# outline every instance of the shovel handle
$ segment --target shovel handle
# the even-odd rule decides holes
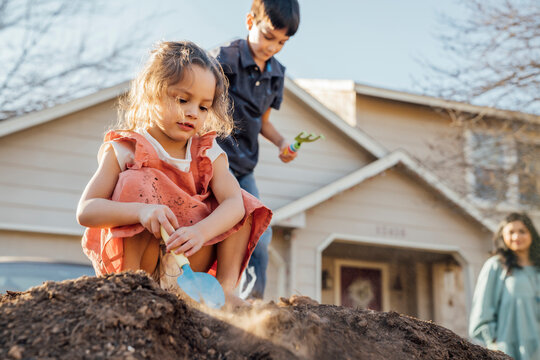
[[[289,145],[289,147],[287,147],[281,152],[285,155],[287,155],[289,153],[293,153],[297,152],[300,148],[301,143],[297,142],[293,142],[295,143]]]
[[[177,254],[173,251],[169,252],[172,254],[179,267],[182,268],[185,264],[189,265],[190,263],[187,257],[182,254]],[[169,236],[165,229],[161,226],[160,230],[163,240],[167,243]]]
[[[307,134],[306,132],[302,131],[302,132],[298,134],[295,138],[295,142],[291,144],[287,148],[283,149],[282,154],[286,155],[289,153],[295,153],[299,150],[302,143],[305,142],[311,142],[315,141],[319,139],[324,139],[324,138],[323,134],[316,136],[313,134]]]

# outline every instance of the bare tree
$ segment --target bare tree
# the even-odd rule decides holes
[[[441,16],[442,29],[437,37],[444,46],[445,59],[444,64],[435,64],[431,61],[425,61],[427,67],[431,70],[424,84],[424,92],[447,99],[532,113],[540,114],[540,2],[536,0],[458,0],[464,9],[459,18]]]
[[[119,40],[110,39],[94,21],[100,17],[95,14],[105,8],[106,1],[61,0],[0,0],[0,120],[41,109],[125,80],[127,72],[133,62],[134,49],[144,35],[143,31],[137,30]],[[101,30],[101,38],[93,36]]]
[[[451,126],[458,129],[447,142],[434,141],[430,143],[431,155],[422,161],[463,196],[474,200],[487,216],[500,217],[499,211],[539,209],[540,203],[540,96],[540,2],[536,0],[456,0],[463,10],[458,16],[452,17],[441,15],[440,28],[437,37],[442,45],[445,57],[436,64],[431,60],[423,61],[428,70],[426,78],[421,82],[424,93],[442,98],[481,106],[469,111],[455,110],[464,106],[435,109],[450,118]]]

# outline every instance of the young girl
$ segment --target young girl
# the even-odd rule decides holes
[[[226,81],[220,65],[202,49],[190,42],[163,42],[157,46],[143,70],[133,82],[129,93],[123,100],[117,130],[108,132],[98,154],[99,167],[82,194],[76,215],[80,224],[87,227],[82,243],[85,254],[91,259],[97,275],[128,270],[143,270],[150,274],[166,289],[175,290],[179,272],[169,251],[183,253],[189,258],[193,271],[208,271],[214,274],[223,287],[227,302],[234,305],[242,301],[232,293],[260,236],[269,225],[272,213],[254,197],[242,190],[229,170],[227,157],[215,141],[216,134],[227,136],[234,127],[230,116]],[[160,226],[171,236],[166,246],[160,239]]]
[[[531,220],[525,213],[511,213],[501,223],[497,232],[494,237],[495,251],[496,255],[487,260],[480,273],[474,295],[469,328],[470,336],[486,344],[488,348],[500,350],[518,360],[540,359],[540,238]]]

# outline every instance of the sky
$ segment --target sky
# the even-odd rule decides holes
[[[428,59],[437,63],[443,62],[442,47],[436,36],[439,26],[440,14],[456,15],[459,10],[456,0],[414,0],[405,2],[398,0],[300,0],[301,21],[299,29],[276,57],[287,67],[287,75],[293,78],[350,79],[362,84],[403,91],[417,92],[417,83],[422,79],[426,69],[419,60]],[[161,0],[158,8],[155,2],[132,0],[129,5],[121,9],[122,22],[118,21],[118,15],[110,16],[104,28],[110,27],[109,32],[121,35],[150,14],[154,14],[155,20],[147,25],[151,33],[147,42],[141,42],[139,53],[142,59],[155,41],[188,39],[208,49],[235,38],[246,37],[245,17],[251,5],[251,0],[207,0],[203,1],[177,0]]]
[[[33,36],[28,36],[24,26],[11,27],[0,32],[0,65],[0,84],[6,79],[22,54],[26,54],[27,61],[10,80],[11,89],[23,88],[28,78],[32,79],[50,77],[57,81],[10,98],[4,109],[16,111],[41,102],[82,96],[99,88],[112,86],[135,77],[155,43],[162,40],[190,40],[209,50],[221,44],[237,38],[247,38],[245,21],[252,0],[162,0],[158,1],[136,0],[41,0],[12,0],[6,13],[26,15],[32,12],[33,19],[18,25],[31,25],[43,19],[44,10],[55,8],[66,1],[77,11],[57,18],[51,28],[41,38],[41,30],[34,31]],[[359,84],[414,93],[422,93],[428,68],[421,61],[427,61],[440,66],[446,61],[441,44],[436,35],[441,33],[440,15],[455,16],[460,13],[459,0],[413,0],[406,2],[399,0],[299,0],[301,16],[299,29],[276,56],[287,68],[286,74],[293,79],[305,78],[320,79],[352,80]],[[104,72],[97,74],[84,69],[68,77],[58,77],[54,75],[65,68],[68,62],[92,62],[108,49],[116,49],[123,39],[134,45],[124,53],[126,60],[114,74]],[[83,55],[77,55],[80,48],[84,49]]]

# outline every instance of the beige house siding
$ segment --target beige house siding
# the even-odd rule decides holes
[[[389,276],[391,284],[397,273],[401,274],[405,294],[390,291],[390,309],[438,321],[445,326],[450,326],[466,335],[457,324],[466,323],[466,311],[459,309],[456,316],[462,317],[453,325],[445,318],[436,318],[440,312],[420,309],[418,304],[428,308],[436,306],[441,307],[441,303],[431,304],[429,291],[433,291],[436,298],[446,299],[447,295],[441,287],[441,275],[431,269],[432,265],[441,262],[444,256],[457,254],[462,257],[469,272],[459,275],[464,278],[462,291],[458,292],[459,301],[455,301],[456,306],[466,303],[464,286],[470,286],[467,290],[471,296],[473,280],[469,264],[482,263],[487,257],[487,253],[490,248],[489,233],[456,209],[448,207],[447,202],[432,193],[414,179],[392,168],[306,211],[306,228],[293,230],[291,250],[292,265],[290,279],[291,292],[319,298],[318,288],[321,274],[317,270],[321,249],[332,235],[336,241],[350,244],[350,251],[342,253],[341,257],[358,256],[363,251],[354,251],[353,247],[364,246],[375,247],[379,244],[385,247],[380,254],[388,253],[386,261],[390,266]],[[403,258],[395,265],[391,253],[390,243],[406,252],[412,249],[429,251],[434,260],[432,264],[423,263],[419,265],[414,261],[409,264]],[[340,257],[322,258],[321,265],[332,269],[331,264]],[[333,303],[332,295],[328,291],[320,293],[320,299]],[[405,286],[419,280],[421,285],[415,289]],[[373,257],[373,252],[364,252],[366,262]],[[433,280],[427,273],[433,271]]]
[[[361,233],[367,236],[377,236],[384,232],[384,228],[394,228],[403,230],[398,236],[402,236],[403,241],[426,241],[432,243],[452,244],[460,247],[477,246],[470,241],[471,222],[455,211],[448,209],[448,205],[433,195],[411,178],[392,169],[374,178],[370,179],[318,206],[316,213],[312,214],[308,211],[307,227],[315,231],[322,231],[326,228],[340,229],[348,233]],[[476,236],[471,238],[477,239],[480,234],[484,234],[479,225]],[[330,206],[339,202],[339,207]]]
[[[519,191],[517,185],[510,185],[518,182],[517,175],[506,175],[509,188],[506,194],[510,199],[492,202],[479,200],[473,194],[473,168],[469,166],[472,160],[467,158],[467,152],[471,153],[471,145],[466,141],[472,131],[500,136],[504,139],[498,147],[507,146],[510,150],[505,153],[506,161],[514,156],[516,142],[540,144],[540,132],[536,121],[532,119],[528,122],[519,121],[512,118],[492,118],[479,116],[477,124],[462,127],[453,125],[446,110],[367,96],[358,94],[356,101],[357,126],[390,150],[403,149],[416,158],[436,175],[448,186],[472,203],[489,218],[498,221],[511,211],[526,210],[536,223],[540,225],[540,209],[536,206],[520,204],[517,199]],[[516,195],[509,195],[513,190]]]
[[[4,255],[27,255],[38,256],[48,253],[53,259],[87,261],[80,248],[80,237],[84,229],[77,224],[75,216],[77,203],[84,188],[97,167],[97,153],[105,132],[116,120],[115,98],[32,127],[0,137],[0,165],[4,168],[0,180],[0,253]],[[371,158],[359,149],[359,145],[350,139],[345,138],[318,113],[303,103],[287,89],[281,109],[272,113],[271,120],[291,140],[301,131],[325,134],[326,139],[302,146],[298,157],[293,164],[284,164],[278,159],[276,147],[261,137],[261,160],[256,173],[263,201],[271,208],[275,209],[337,179],[369,162]],[[51,244],[41,239],[57,236],[69,239],[69,246],[51,250]],[[20,247],[12,246],[15,238]],[[28,253],[20,250],[28,247]]]
[[[286,100],[279,111],[273,110],[270,118],[275,127],[290,141],[302,131],[318,135],[323,134],[325,139],[303,144],[300,149],[297,157],[292,163],[284,164],[278,157],[278,149],[261,135],[259,141],[261,145],[260,150],[259,163],[255,170],[255,174],[262,199],[266,205],[273,209],[281,207],[312,192],[321,187],[338,179],[370,162],[372,158],[363,151],[359,150],[359,145],[350,140],[345,138],[321,116],[293,98],[286,92]]]
[[[47,257],[59,260],[87,262],[80,246],[80,239],[83,229],[76,221],[75,214],[77,204],[83,189],[97,166],[96,155],[105,130],[115,117],[114,102],[109,101],[55,120],[8,135],[0,139],[0,164],[3,170],[0,180],[0,221],[2,229],[0,233],[0,254],[5,255],[18,255]]]
[[[312,95],[327,106],[331,110],[338,115],[353,127],[357,125],[356,106],[356,93],[354,80],[334,80],[312,79],[298,79],[294,81],[307,90]]]
[[[1,256],[28,257],[50,259],[54,259],[58,261],[81,263],[90,263],[86,256],[81,252],[80,236],[52,234],[12,231],[0,231],[0,250]]]
[[[356,103],[357,111],[357,126],[381,143],[391,151],[398,149],[403,149],[416,158],[437,175],[449,186],[455,190],[464,194],[466,190],[464,158],[462,153],[456,160],[457,149],[464,149],[464,140],[461,128],[452,126],[449,116],[443,111],[439,111],[425,106],[404,103],[358,95]],[[462,164],[460,167],[455,164]]]
[[[467,190],[465,179],[466,170],[465,166],[455,166],[456,162],[463,165],[464,157],[455,158],[456,149],[464,149],[462,128],[451,126],[451,121],[447,111],[439,107],[432,107],[421,104],[395,100],[391,97],[402,96],[399,92],[389,91],[388,98],[355,92],[355,83],[339,80],[324,80],[302,79],[297,82],[320,101],[330,108],[336,108],[336,104],[341,104],[348,101],[349,105],[342,105],[343,110],[354,106],[354,111],[334,110],[342,116],[349,116],[352,112],[355,117],[355,126],[363,131],[391,152],[400,148],[419,160],[457,192],[465,194]],[[373,88],[378,93],[386,90]],[[354,91],[355,97],[350,96],[350,91]]]
[[[475,177],[466,152],[471,150],[468,140],[469,130],[500,135],[504,138],[505,145],[509,145],[510,151],[504,154],[505,162],[512,158],[516,141],[535,144],[539,144],[538,129],[540,116],[536,115],[477,106],[425,96],[366,86],[349,81],[302,79],[297,82],[320,101],[331,107],[335,104],[349,100],[355,105],[356,126],[361,129],[389,150],[403,149],[420,161],[457,193],[471,202],[488,218],[498,221],[510,211],[525,210],[539,224],[540,214],[538,207],[520,203],[517,197],[517,177],[507,176],[509,187],[506,200],[495,202],[478,199],[473,194]],[[451,116],[475,121],[464,122],[465,126],[459,126],[451,121]],[[355,89],[356,97],[351,100],[349,96],[350,89]],[[341,115],[348,116],[344,113],[334,110]]]
[[[271,242],[267,275],[267,280],[265,292],[265,297],[270,300],[277,300],[281,297],[289,297],[289,279],[288,272],[291,261],[290,254],[290,234],[288,229],[278,227],[274,227],[273,232],[273,237]]]
[[[356,97],[357,126],[370,134],[388,148],[392,150],[399,148],[405,149],[412,154],[427,156],[432,151],[429,147],[430,141],[436,140],[442,137],[447,138],[451,134],[450,123],[448,118],[428,107],[403,103],[360,95]]]

